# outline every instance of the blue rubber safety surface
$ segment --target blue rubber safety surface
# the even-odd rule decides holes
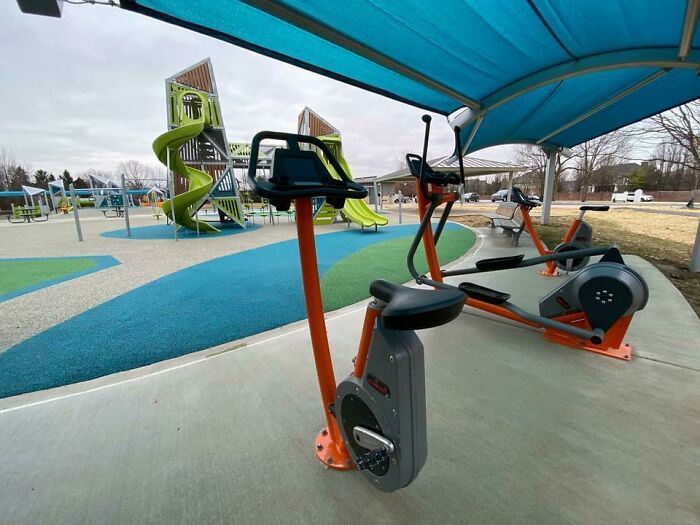
[[[0,354],[0,398],[87,380],[173,358],[278,327],[306,317],[298,254],[297,241],[293,239],[207,261],[165,276],[84,312],[22,342]],[[384,227],[377,232],[363,232],[355,229],[316,236],[319,271],[321,276],[337,261],[371,244],[414,234],[416,225]],[[446,230],[460,228],[454,224],[446,224]]]
[[[160,224],[131,228],[131,237],[128,237],[126,229],[120,229],[101,233],[102,237],[135,240],[174,240],[173,225]],[[191,231],[181,228],[178,231],[178,240],[187,240],[220,237],[250,232],[262,226],[255,224],[250,224],[246,228],[242,228],[233,223],[227,222],[213,222],[212,220],[211,225],[221,230],[221,233],[200,233],[198,236],[196,231]]]
[[[0,302],[44,288],[62,282],[74,279],[121,264],[118,260],[111,256],[76,256],[72,257],[53,257],[31,258],[18,258],[2,259],[2,261],[20,261],[30,263],[34,261],[45,261],[53,259],[88,259],[95,262],[94,266],[84,270],[68,273],[56,278],[48,279],[26,287],[4,294],[0,294]]]

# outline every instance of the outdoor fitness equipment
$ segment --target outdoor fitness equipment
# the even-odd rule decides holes
[[[530,215],[530,210],[542,204],[527,198],[519,188],[513,186],[510,199],[517,204],[522,216],[524,226],[531,238],[539,254],[543,256],[550,254],[592,248],[592,227],[582,219],[587,211],[608,211],[610,207],[606,205],[584,205],[579,207],[579,213],[570,225],[562,241],[552,250],[547,250],[541,240],[536,229],[533,224]],[[539,271],[542,276],[559,276],[558,268],[567,272],[580,270],[588,264],[590,257],[577,257],[564,260],[552,261],[547,261],[545,270]],[[459,127],[455,127],[455,137],[459,140]]]
[[[588,248],[549,254],[527,259],[521,254],[477,261],[474,268],[442,271],[435,250],[456,194],[444,192],[446,185],[459,183],[457,174],[438,174],[431,170],[425,161],[429,137],[430,117],[426,114],[422,119],[426,124],[423,157],[409,154],[406,160],[419,163],[419,207],[421,222],[408,254],[407,263],[409,271],[418,284],[429,284],[437,289],[461,290],[467,295],[464,304],[530,326],[543,329],[543,334],[549,341],[625,360],[631,359],[632,349],[623,340],[634,313],[644,308],[648,299],[648,289],[643,277],[626,265],[617,247]],[[444,277],[470,274],[531,266],[544,263],[565,261],[571,258],[585,258],[602,254],[602,260],[586,267],[573,277],[556,288],[539,302],[539,315],[525,311],[510,302],[510,294],[494,290],[474,283],[464,282],[455,287],[442,282]],[[431,278],[419,274],[414,263],[415,253],[422,240]],[[437,207],[444,203],[448,203],[434,233],[431,224],[432,216]]]
[[[462,311],[464,295],[460,290],[422,290],[404,287],[382,280],[371,282],[370,292],[375,298],[368,306],[352,374],[336,387],[325,324],[319,279],[313,228],[312,198],[322,197],[338,208],[342,208],[345,200],[364,198],[368,193],[362,186],[352,181],[325,144],[315,137],[267,131],[261,131],[252,140],[248,177],[257,194],[266,198],[280,211],[289,210],[291,201],[295,202],[296,220],[304,295],[315,363],[327,425],[318,435],[315,444],[317,457],[326,465],[337,470],[358,469],[378,490],[390,492],[411,484],[426,461],[427,446],[423,347],[413,330],[437,326],[453,320]],[[286,141],[287,148],[275,148],[269,181],[255,179],[260,142],[266,139]],[[320,149],[340,178],[335,180],[315,152],[301,149],[301,143]]]

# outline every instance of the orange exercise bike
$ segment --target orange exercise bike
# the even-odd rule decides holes
[[[322,196],[336,208],[342,208],[345,199],[359,199],[368,195],[364,187],[352,181],[325,144],[315,137],[267,131],[257,133],[252,142],[248,177],[257,194],[267,199],[280,211],[287,211],[294,200],[304,296],[316,369],[327,426],[318,435],[315,442],[317,458],[331,468],[341,470],[358,469],[378,490],[390,492],[406,486],[415,479],[427,459],[427,445],[423,346],[413,330],[439,326],[457,317],[463,309],[464,294],[458,290],[424,290],[405,287],[382,280],[372,282],[369,290],[375,299],[368,305],[352,373],[336,387],[326,330],[317,264],[311,199]],[[287,146],[274,149],[270,180],[265,181],[255,178],[260,142],[266,139],[284,141]],[[320,149],[341,179],[334,179],[316,154],[308,146]]]
[[[540,203],[527,198],[519,188],[513,187],[511,193],[511,201],[517,204],[523,221],[523,226],[530,236],[536,249],[541,256],[559,253],[577,251],[592,248],[592,227],[582,219],[587,211],[608,211],[610,207],[606,205],[584,205],[579,207],[579,212],[570,225],[562,241],[552,250],[547,250],[542,242],[530,216],[530,210],[535,207],[540,206]],[[579,256],[562,260],[553,260],[545,262],[546,269],[540,271],[541,275],[549,277],[560,276],[558,269],[567,272],[577,271],[586,266],[590,260],[590,256]],[[459,133],[458,126],[455,133]]]
[[[526,325],[541,329],[546,339],[567,346],[629,361],[632,354],[632,348],[623,341],[635,312],[644,308],[648,299],[648,288],[642,276],[627,265],[616,247],[588,248],[561,251],[527,259],[521,254],[477,261],[474,267],[447,271],[440,268],[436,247],[450,211],[459,195],[448,191],[448,186],[459,184],[460,176],[453,173],[436,173],[426,162],[431,117],[426,115],[422,118],[426,125],[422,157],[410,154],[406,157],[412,172],[418,174],[418,200],[421,223],[408,253],[407,262],[409,271],[417,283],[430,285],[436,289],[460,290],[466,294],[465,305]],[[573,258],[588,258],[597,255],[603,255],[600,261],[587,266],[539,301],[539,315],[526,311],[510,302],[510,294],[469,282],[453,286],[444,282],[444,277],[459,276],[561,262]],[[431,278],[419,274],[415,266],[414,257],[422,241]],[[431,223],[434,212],[442,205],[446,205],[434,232]],[[459,128],[455,132],[457,148],[459,152]],[[463,182],[464,174],[460,154],[460,174]]]

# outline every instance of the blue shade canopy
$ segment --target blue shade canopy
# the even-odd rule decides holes
[[[504,143],[531,143],[553,148],[570,147],[700,96],[700,38],[695,31],[700,5],[700,0],[448,0],[430,2],[415,0],[346,0],[342,2],[323,0],[246,1],[226,0],[120,0],[124,8],[202,32],[243,47],[404,102],[451,117],[452,124],[461,126],[464,153]]]

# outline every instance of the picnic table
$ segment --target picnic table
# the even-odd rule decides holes
[[[42,220],[43,215],[40,206],[16,206],[12,205],[12,214],[7,217],[9,222],[14,224],[25,223],[23,222],[29,223],[33,221],[38,222],[46,222],[49,218],[47,214]]]

